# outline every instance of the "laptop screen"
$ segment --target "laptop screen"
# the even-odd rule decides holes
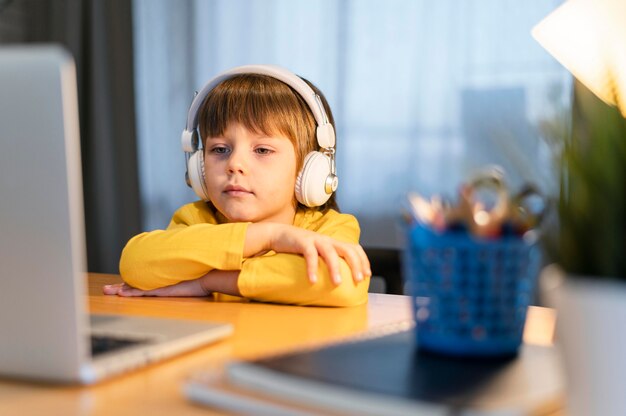
[[[79,341],[78,335],[87,324],[84,293],[85,247],[78,112],[75,69],[72,57],[61,48],[50,46],[0,47],[0,330],[3,340],[0,344],[0,373],[23,372],[29,368],[38,373],[78,370],[80,358],[86,356],[86,343]]]

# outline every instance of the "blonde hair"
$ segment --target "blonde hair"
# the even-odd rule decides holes
[[[310,109],[302,97],[288,85],[272,77],[258,74],[240,74],[223,81],[210,91],[199,112],[199,128],[203,146],[206,147],[206,138],[222,135],[230,123],[236,122],[255,133],[269,135],[279,134],[288,138],[294,146],[296,157],[296,175],[301,169],[305,158],[308,153],[319,149],[316,136],[316,122]],[[334,120],[327,101],[319,89],[308,81],[304,80],[320,97],[330,121],[334,128]],[[325,211],[331,208],[338,210],[334,193],[325,204],[314,209]],[[305,205],[297,204],[301,208],[306,209]]]

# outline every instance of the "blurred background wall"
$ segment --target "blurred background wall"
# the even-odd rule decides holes
[[[537,126],[570,100],[571,78],[530,36],[530,29],[562,1],[474,0],[320,0],[316,1],[294,0],[0,0],[0,44],[59,41],[74,54],[78,66],[89,261],[89,271],[116,272],[120,252],[127,239],[141,231],[165,227],[176,208],[196,198],[184,183],[184,159],[179,139],[193,93],[217,72],[236,65],[258,63],[282,65],[314,82],[327,95],[337,121],[339,190],[338,199],[342,211],[356,214],[362,225],[362,244],[371,247],[399,247],[402,243],[397,234],[398,207],[407,191],[453,195],[460,181],[480,165],[498,163],[506,169],[513,187],[530,180],[549,193],[554,189],[549,150]]]
[[[163,228],[177,207],[195,198],[183,182],[184,162],[178,138],[185,123],[186,111],[195,91],[216,73],[233,66],[252,63],[280,64],[316,83],[329,99],[337,123],[338,143],[339,203],[342,210],[357,215],[362,225],[362,242],[367,246],[396,247],[401,243],[396,231],[399,204],[408,190],[453,195],[460,181],[475,168],[490,163],[500,164],[507,170],[513,187],[530,180],[545,189],[550,187],[549,153],[536,127],[540,119],[550,116],[556,101],[568,101],[571,78],[530,36],[530,29],[561,2],[553,0],[522,2],[515,0],[319,0],[229,0],[199,1],[135,0],[134,19],[138,133],[144,221],[144,229]]]

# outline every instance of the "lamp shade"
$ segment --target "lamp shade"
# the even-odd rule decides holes
[[[532,35],[548,52],[564,66],[581,82],[602,100],[610,104],[618,106],[622,114],[626,117],[626,0],[568,0],[533,28]]]

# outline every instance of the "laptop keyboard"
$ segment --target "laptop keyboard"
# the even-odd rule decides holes
[[[109,336],[91,335],[91,351],[93,356],[133,346],[147,342],[146,340],[125,338],[113,337]]]

